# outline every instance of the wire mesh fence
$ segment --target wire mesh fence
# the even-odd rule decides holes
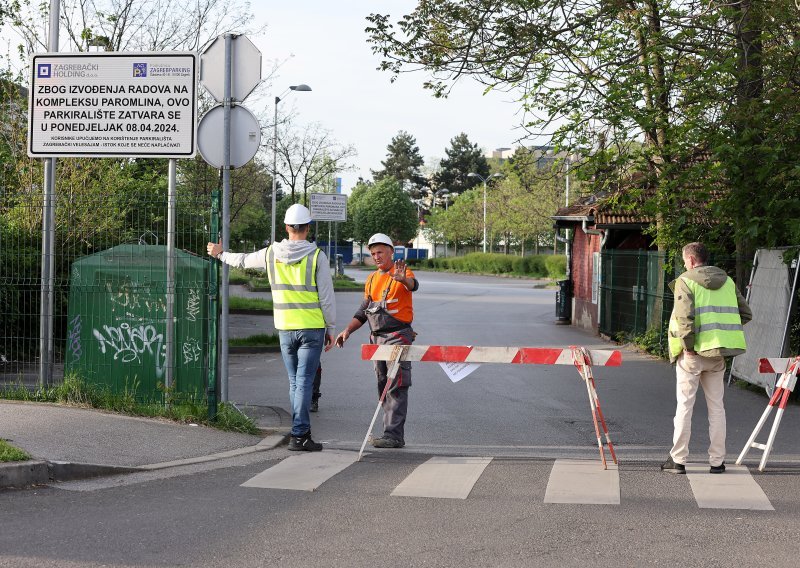
[[[167,160],[72,159],[58,160],[55,202],[55,240],[53,248],[53,382],[61,382],[65,374],[143,399],[153,400],[179,394],[196,397],[205,397],[208,356],[209,310],[209,263],[205,256],[211,199],[208,191],[196,191],[188,184],[178,184],[177,196],[174,307],[175,343],[167,345]],[[43,197],[39,162],[28,159],[29,183],[19,184],[22,159],[17,158],[14,170],[4,167],[0,184],[0,386],[19,383],[33,387],[39,382],[41,311]],[[168,349],[173,353],[174,369],[173,392],[166,392],[164,385]]]
[[[666,355],[668,326],[674,299],[668,284],[683,272],[684,268],[680,257],[668,261],[663,252],[652,251],[604,250],[601,254],[600,317],[599,328],[601,332],[615,338],[633,338],[653,352]],[[721,267],[732,276],[735,266],[735,257],[730,256],[712,255],[708,263]]]
[[[672,295],[667,286],[668,277],[664,269],[664,254],[651,251],[605,250],[601,254],[602,275],[600,288],[601,304],[600,331],[615,338],[621,334],[636,336],[642,335],[649,331],[655,334],[658,341],[665,336],[667,322],[672,305]]]

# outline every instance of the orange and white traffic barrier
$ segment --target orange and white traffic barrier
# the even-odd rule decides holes
[[[770,373],[774,374],[781,373],[781,377],[776,381],[775,389],[765,410],[735,464],[740,465],[751,448],[761,449],[763,453],[758,469],[763,472],[773,445],[778,429],[790,395],[794,389],[797,381],[797,375],[800,370],[800,356],[792,358],[760,358],[759,363],[759,372],[765,374]],[[771,429],[766,444],[756,443],[755,440],[773,410],[777,405],[778,409]]]
[[[601,426],[605,437],[605,442],[616,465],[617,460],[600,405],[591,369],[593,365],[602,366],[620,366],[623,359],[619,350],[590,350],[582,347],[572,346],[568,348],[526,347],[497,347],[422,345],[403,346],[399,351],[398,346],[386,345],[363,344],[362,349],[362,360],[381,361],[392,361],[394,365],[399,366],[399,360],[408,361],[475,364],[483,363],[566,365],[574,365],[586,385],[602,463],[607,470],[603,439],[600,432]],[[359,460],[374,425],[383,397],[382,395],[371,424],[362,444],[359,454]],[[394,379],[394,374],[389,373],[387,385]]]

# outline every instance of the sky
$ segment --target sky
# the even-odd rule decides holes
[[[313,89],[310,93],[292,92],[282,99],[280,111],[285,103],[295,110],[301,123],[320,122],[340,142],[353,145],[359,155],[353,160],[356,170],[341,173],[344,191],[349,191],[360,176],[371,178],[371,171],[380,169],[390,141],[401,129],[414,136],[427,165],[431,158],[443,158],[452,138],[465,131],[471,142],[488,151],[501,147],[513,147],[521,135],[519,106],[508,93],[491,93],[483,96],[483,87],[469,78],[458,83],[448,99],[436,99],[421,86],[427,75],[423,72],[406,74],[391,84],[391,73],[377,70],[381,58],[372,54],[364,29],[369,24],[364,18],[371,13],[390,13],[394,22],[413,9],[417,2],[406,0],[348,0],[341,2],[326,0],[268,0],[254,3],[253,7],[258,23],[266,23],[268,27],[263,37],[250,37],[262,54],[265,76],[277,61],[281,64],[272,85],[276,92],[267,94],[269,102],[292,85],[306,83]]]

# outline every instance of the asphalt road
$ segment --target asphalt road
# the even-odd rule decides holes
[[[0,566],[291,566],[305,567],[400,566],[473,567],[496,566],[720,566],[795,566],[795,543],[800,527],[800,441],[796,440],[798,406],[788,409],[767,473],[751,473],[775,511],[698,508],[688,477],[663,474],[657,469],[669,446],[674,398],[673,370],[667,364],[626,350],[622,367],[594,369],[599,394],[619,456],[620,505],[572,505],[543,502],[555,458],[598,459],[586,392],[573,367],[485,365],[465,380],[453,385],[436,364],[415,364],[406,449],[373,451],[362,462],[351,465],[312,492],[242,487],[243,483],[294,454],[282,448],[245,458],[164,471],[0,493]],[[422,286],[415,300],[417,344],[614,347],[589,334],[554,324],[554,291],[533,288],[531,281],[431,274],[419,274]],[[353,336],[346,348],[325,355],[321,411],[312,418],[313,435],[331,448],[353,449],[360,444],[378,398],[369,363],[360,361],[358,343],[366,338],[366,329]],[[433,455],[479,455],[493,458],[465,500],[389,496],[392,490]],[[241,403],[282,405],[288,397],[285,375],[278,355],[232,357],[230,397]],[[733,387],[727,391],[730,464],[765,407],[764,395]],[[703,463],[707,438],[702,397],[696,406],[691,458]],[[337,293],[340,329],[346,323],[359,300],[358,294]]]

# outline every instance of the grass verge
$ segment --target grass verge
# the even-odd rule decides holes
[[[257,310],[270,311],[273,309],[273,305],[272,301],[256,298],[247,298],[236,296],[229,296],[229,309],[240,309]]]
[[[31,460],[31,458],[27,453],[19,449],[0,438],[0,462],[10,462]]]
[[[219,404],[216,418],[209,421],[207,398],[196,394],[176,393],[162,387],[163,401],[143,401],[138,399],[136,395],[138,385],[135,381],[130,388],[126,387],[121,393],[112,392],[108,387],[86,383],[82,378],[73,375],[65,377],[61,384],[30,390],[21,384],[0,387],[0,399],[34,402],[54,403],[100,409],[128,415],[155,418],[164,418],[183,423],[201,424],[227,431],[258,435],[259,431],[254,422],[226,403]]]
[[[272,334],[259,334],[243,338],[233,338],[229,339],[229,346],[276,346],[280,344],[278,335]]]

